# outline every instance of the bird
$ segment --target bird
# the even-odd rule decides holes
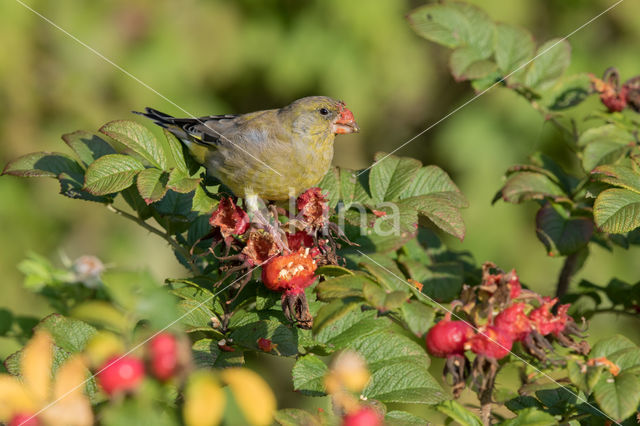
[[[318,184],[331,166],[335,135],[360,132],[352,113],[343,102],[326,96],[310,96],[296,100],[281,108],[238,114],[213,115],[196,118],[177,118],[149,107],[143,112],[133,111],[150,119],[176,136],[188,149],[193,158],[205,167],[208,172],[231,190],[233,194],[245,200],[248,212],[257,216],[258,221],[267,222],[261,204],[261,200],[276,201],[287,200]]]

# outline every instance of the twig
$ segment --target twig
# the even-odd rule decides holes
[[[491,415],[491,402],[487,402],[489,403],[482,403],[481,410],[481,419],[483,426],[488,426],[492,423],[490,423]]]
[[[570,281],[577,268],[580,252],[578,251],[570,254],[566,257],[558,279],[556,290],[556,297],[561,297],[565,295],[569,287]]]
[[[116,207],[111,204],[107,204],[107,209],[136,223],[150,232],[159,236],[169,243],[176,252],[177,252],[185,259],[194,275],[201,275],[202,273],[199,268],[191,259],[189,252],[167,233],[160,230],[152,226],[139,218]]]

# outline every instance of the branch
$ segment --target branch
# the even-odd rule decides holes
[[[171,235],[152,226],[139,218],[116,207],[111,204],[107,204],[107,209],[136,223],[150,232],[159,236],[169,243],[173,249],[185,259],[194,275],[201,275],[202,273],[197,265],[191,260],[191,256],[187,250],[179,244],[176,240],[171,237]]]
[[[565,295],[569,287],[570,281],[572,277],[576,271],[578,266],[579,255],[580,251],[571,254],[566,257],[558,279],[556,290],[556,297],[561,297]]]

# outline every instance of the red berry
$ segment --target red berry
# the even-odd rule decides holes
[[[39,426],[40,423],[37,417],[32,414],[22,413],[18,413],[13,416],[7,425],[8,426]]]
[[[515,303],[498,314],[494,320],[495,327],[501,331],[511,336],[512,340],[516,341],[520,341],[525,339],[532,329],[530,321],[524,312],[525,307],[525,303]]]
[[[381,417],[375,409],[368,407],[362,407],[357,411],[353,413],[344,416],[342,426],[382,426],[382,421]]]
[[[277,256],[264,265],[262,269],[262,281],[269,290],[284,292],[286,294],[297,294],[303,292],[305,288],[311,285],[315,279],[314,273],[317,268],[317,265],[310,255],[308,248],[302,249],[287,255]]]
[[[449,355],[460,354],[464,353],[464,346],[467,341],[473,334],[473,329],[469,324],[463,321],[451,321],[445,318],[430,329],[426,337],[426,345],[429,352],[434,356],[443,358]]]
[[[570,306],[569,304],[558,306],[558,313],[555,317],[549,310],[557,303],[558,299],[556,298],[552,299],[545,296],[543,305],[529,313],[529,318],[534,327],[540,334],[544,336],[552,333],[557,334],[563,331],[567,322],[571,320],[571,318],[567,313]]]
[[[493,326],[488,326],[482,331],[476,334],[469,340],[468,345],[471,351],[479,355],[483,355],[497,360],[502,358],[509,354],[511,350],[513,342],[510,335]]]
[[[144,365],[142,361],[134,357],[130,356],[119,357],[117,356],[110,359],[101,367],[96,375],[99,383],[102,388],[107,394],[112,395],[119,392],[126,391],[132,391],[136,389],[142,381],[144,377]]]
[[[277,344],[274,344],[270,339],[260,338],[257,341],[257,343],[258,347],[263,351],[268,353],[275,349],[277,346]]]
[[[174,374],[178,366],[178,350],[176,338],[172,334],[166,333],[160,333],[151,340],[150,345],[150,349],[151,369],[155,377],[162,381],[170,379]]]

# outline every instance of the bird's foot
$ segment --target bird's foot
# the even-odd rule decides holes
[[[265,230],[269,234],[280,251],[287,253],[291,252],[288,245],[286,232],[281,228],[280,223],[277,219],[277,215],[274,219],[268,212],[266,216],[265,213],[262,209],[258,209],[249,213],[251,218],[252,223],[256,228]]]

